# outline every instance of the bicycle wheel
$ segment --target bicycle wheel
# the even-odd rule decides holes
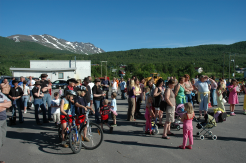
[[[75,154],[76,154],[80,152],[82,146],[80,134],[78,132],[77,135],[75,130],[72,130],[69,135],[69,139],[70,147]]]
[[[91,150],[95,149],[101,145],[103,138],[103,134],[102,129],[99,127],[100,126],[94,123],[90,123],[89,127],[87,129],[87,125],[83,126],[83,127],[80,131],[80,133],[82,141],[81,141],[84,148],[87,149]],[[86,131],[86,135],[85,136],[84,131]]]
[[[62,142],[62,131],[61,124],[59,124],[58,127],[58,134],[59,142]]]

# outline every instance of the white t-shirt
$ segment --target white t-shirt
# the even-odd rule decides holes
[[[111,106],[115,107],[111,109],[114,111],[117,111],[117,106],[116,99],[113,99],[111,102]]]
[[[91,82],[87,85],[89,85],[91,90],[91,95],[92,93],[92,89],[95,84]]]
[[[31,82],[31,85],[33,86],[29,86],[30,91],[34,88],[35,80],[29,80],[27,83],[28,86]]]
[[[60,113],[60,107],[51,107],[51,114],[56,114]],[[56,99],[58,100],[54,99],[51,101],[51,105],[58,106],[60,106],[60,99]]]
[[[117,82],[112,82],[112,89],[117,89]]]
[[[20,86],[23,91],[23,95],[28,95],[28,93],[29,87],[27,86],[26,85],[24,91],[23,89],[23,85]]]

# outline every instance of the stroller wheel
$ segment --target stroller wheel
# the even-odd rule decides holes
[[[212,138],[213,140],[217,140],[217,136],[215,135],[213,135]]]
[[[174,128],[174,124],[172,122],[170,127],[173,128]]]
[[[180,131],[180,125],[179,125],[176,127],[178,131],[179,129]]]
[[[203,140],[204,140],[205,137],[202,135],[200,135],[200,139]]]
[[[155,135],[159,133],[158,129],[153,129],[152,131],[153,135]]]
[[[195,135],[200,136],[200,132],[196,132],[198,133]]]

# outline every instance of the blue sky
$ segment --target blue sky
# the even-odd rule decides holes
[[[229,44],[241,41],[246,41],[246,0],[0,0],[0,36],[4,37],[16,34],[33,35],[47,34],[70,41],[89,42],[107,51],[115,51],[144,48],[167,48],[190,46],[194,46],[204,44]]]

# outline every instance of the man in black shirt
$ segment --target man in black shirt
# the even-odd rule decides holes
[[[46,102],[48,105],[48,120],[52,120],[51,115],[51,97],[48,90],[51,89],[51,86],[47,80],[46,80],[48,75],[46,74],[41,74],[41,79],[40,83],[41,85],[41,90],[44,96],[43,97],[43,102],[46,107]]]
[[[87,106],[90,106],[91,98],[91,90],[89,85],[88,85],[90,81],[89,80],[88,78],[84,78],[84,87],[85,85],[87,92],[86,90],[86,94],[85,97],[87,102]]]
[[[12,118],[10,118],[10,125],[14,125],[16,121],[16,109],[18,109],[19,115],[19,122],[21,123],[25,122],[24,121],[21,109],[21,98],[23,94],[23,93],[22,89],[18,86],[18,82],[17,80],[13,80],[12,83],[15,86],[11,88],[9,94],[9,98],[11,99],[12,103]]]
[[[38,82],[35,82],[35,86],[32,90],[33,95],[34,99],[35,112],[35,116],[36,122],[38,125],[41,125],[41,122],[40,122],[38,114],[39,114],[39,110],[37,109],[41,108],[43,113],[43,123],[48,123],[47,119],[46,118],[46,108],[44,104],[43,99],[44,95],[41,90],[41,85],[40,81],[36,81]]]
[[[101,83],[101,87],[102,85],[103,91],[107,92],[106,93],[106,99],[108,99],[108,95],[109,87],[110,83],[108,79],[107,81],[107,76],[105,76],[105,78]]]

